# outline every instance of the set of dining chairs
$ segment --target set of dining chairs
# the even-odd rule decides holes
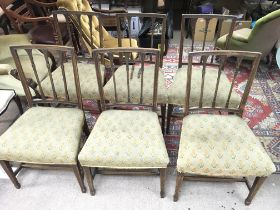
[[[244,203],[248,206],[266,178],[275,171],[275,166],[256,137],[242,117],[250,90],[260,62],[261,54],[256,52],[217,50],[205,51],[205,39],[201,51],[184,53],[185,20],[182,25],[179,58],[179,66],[173,83],[169,89],[165,88],[164,76],[162,71],[163,47],[159,50],[150,48],[128,47],[102,48],[94,49],[87,62],[79,61],[76,48],[58,45],[23,45],[10,47],[26,96],[29,109],[22,114],[0,138],[0,163],[16,188],[21,187],[16,177],[22,168],[43,168],[73,170],[82,192],[87,192],[82,178],[86,177],[91,195],[95,195],[94,180],[95,174],[128,174],[135,173],[143,175],[153,174],[160,175],[160,198],[165,197],[165,186],[166,172],[169,160],[163,134],[168,131],[171,117],[182,117],[183,121],[181,129],[179,150],[176,170],[177,174],[173,200],[177,201],[183,180],[221,181],[232,182],[230,181],[245,182],[250,192]],[[90,130],[85,118],[84,99],[98,100],[101,112],[92,130]],[[101,34],[93,25],[95,20],[89,13],[78,15],[77,22],[73,23],[74,16],[65,12],[69,32],[81,18],[91,20],[89,30]],[[34,55],[38,56],[38,51],[43,55],[46,68],[45,75],[39,77],[38,70],[42,62],[37,62]],[[235,92],[235,86],[240,74],[248,73],[248,78],[243,84],[242,92]],[[27,82],[31,67],[36,86],[36,97],[32,94]],[[183,115],[177,116],[173,112],[173,106],[183,106]],[[19,169],[12,171],[11,162],[19,163]],[[251,176],[256,177],[252,187],[246,178]],[[23,64],[23,57],[29,59],[30,65]],[[84,43],[86,34],[78,33]],[[164,33],[161,39],[161,46],[165,46]],[[88,41],[92,41],[94,36],[88,34]],[[199,18],[187,15],[182,18]],[[195,49],[193,40],[190,49]],[[205,16],[206,20],[214,16]],[[55,58],[55,67],[51,64]],[[86,138],[81,138],[83,132]],[[187,56],[187,63],[183,58]],[[220,16],[223,22],[225,17]],[[57,11],[53,17],[56,19]],[[231,81],[226,77],[230,75]],[[54,56],[50,57],[50,51]]]

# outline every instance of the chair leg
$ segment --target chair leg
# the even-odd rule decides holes
[[[176,184],[175,192],[173,197],[173,201],[176,202],[178,201],[179,191],[182,184],[183,180],[184,177],[182,173],[177,173]]]
[[[86,119],[84,120],[83,131],[87,137],[90,135],[90,132]]]
[[[2,167],[6,173],[9,177],[12,182],[17,189],[20,189],[21,186],[18,181],[11,167],[11,166],[8,161],[2,161],[1,159],[0,163]]]
[[[252,186],[248,195],[248,196],[245,201],[245,205],[250,205],[252,200],[262,185],[266,179],[268,177],[256,177]]]
[[[86,190],[82,177],[79,167],[76,165],[74,165],[73,168],[74,173],[77,179],[81,189],[82,193],[85,193],[86,191]]]
[[[16,103],[21,114],[23,114],[23,110],[21,102],[18,96],[16,95],[14,98],[14,100]]]
[[[160,171],[160,197],[163,198],[165,197],[165,186],[166,172],[166,168],[161,168]]]
[[[174,106],[172,104],[168,104],[167,115],[167,121],[166,130],[166,134],[169,134],[170,130],[170,125],[171,117],[173,109]]]
[[[161,116],[162,130],[163,135],[165,132],[165,125],[166,111],[166,104],[162,104],[161,107]]]
[[[83,167],[83,168],[87,181],[90,191],[90,193],[93,197],[94,196],[96,192],[94,187],[93,180],[93,179],[90,168],[88,167]]]

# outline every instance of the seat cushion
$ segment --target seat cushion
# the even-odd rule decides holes
[[[84,119],[83,111],[75,108],[62,108],[40,107],[34,107],[26,111],[0,138],[0,160],[4,160],[11,161],[28,163],[47,164],[76,164],[78,150]]]
[[[130,39],[128,38],[125,38],[121,39],[122,43],[121,42],[122,45],[120,46],[125,47],[138,47],[137,40],[135,39],[131,39],[131,43],[130,44]],[[104,40],[104,48],[114,48],[118,47],[118,39],[116,38],[112,38],[110,39]]]
[[[216,115],[195,114],[184,117],[183,122],[177,164],[178,172],[202,175],[217,176],[234,176],[238,177],[249,176],[267,176],[276,171],[273,163],[258,139],[243,120],[239,117],[234,115]]]
[[[128,102],[127,78],[126,66],[122,65],[116,70],[115,74],[117,98],[119,103],[124,103]],[[148,104],[152,104],[153,96],[154,72],[155,67],[152,65],[150,66],[144,67],[143,84],[143,103]],[[129,74],[130,92],[130,99],[132,103],[140,103],[141,87],[141,76],[138,76],[141,66],[135,66],[133,71],[131,70],[133,66],[130,66]],[[165,81],[164,76],[162,71],[160,69],[159,74],[158,83],[158,103],[167,103],[167,90],[165,86]],[[104,94],[106,99],[110,101],[115,101],[115,95],[113,77],[107,82],[104,88]],[[131,80],[131,71],[133,75]]]
[[[15,92],[12,90],[1,90],[0,88],[0,114],[2,114],[2,112],[6,109],[10,102],[13,98],[15,96]]]
[[[82,98],[85,99],[100,99],[97,80],[96,76],[95,65],[86,63],[77,63],[79,75]],[[75,101],[77,100],[76,88],[75,83],[73,70],[72,63],[65,63],[64,65],[65,75],[67,83],[67,88],[70,100]],[[52,74],[55,88],[58,98],[65,98],[65,89],[63,81],[62,71],[59,66]],[[44,94],[49,97],[53,97],[53,93],[50,78],[46,77],[41,83]],[[104,76],[105,66],[101,65],[101,75]],[[37,90],[39,91],[39,86],[37,86]]]
[[[238,41],[245,42],[247,43],[248,41],[248,39],[251,33],[252,29],[246,28],[242,28],[244,29],[237,30],[233,32],[232,39],[234,39]]]
[[[23,87],[20,81],[14,78],[13,76],[9,75],[0,75],[0,89],[4,89],[15,90],[16,94],[19,96],[25,96],[25,91],[24,93]],[[33,89],[31,88],[29,88],[30,91],[32,96],[35,96],[35,93]]]
[[[9,73],[13,68],[11,65],[7,64],[0,64],[0,75],[8,75]]]
[[[174,82],[171,85],[168,90],[168,103],[176,105],[184,105],[185,101],[186,92],[187,76],[187,66],[182,68],[178,69],[177,73],[176,73]],[[212,106],[212,102],[214,97],[218,72],[214,67],[207,67],[205,77],[203,97],[203,106]],[[193,66],[192,73],[191,91],[190,100],[190,107],[197,107],[199,104],[201,88],[202,74],[201,67]],[[231,84],[224,73],[222,72],[219,85],[216,101],[216,107],[225,107],[227,99]],[[233,90],[230,98],[229,107],[234,108],[238,107],[241,99],[239,95]]]
[[[34,61],[38,75],[40,81],[42,81],[46,76],[48,72],[45,59],[43,53],[42,55],[39,51],[35,50],[33,56]],[[20,49],[19,52],[18,50],[20,57],[19,55],[20,60],[23,70],[25,73],[25,77],[33,79],[35,81],[37,81],[32,67],[31,64],[31,62],[27,54],[22,52]],[[0,63],[4,63],[9,65],[16,69],[16,68],[13,57],[9,57],[0,61],[2,62]]]
[[[92,131],[79,155],[79,160],[81,165],[91,167],[118,168],[166,168],[169,160],[157,114],[149,111],[117,110],[109,110],[101,113]]]
[[[138,44],[136,39],[131,39],[131,42],[129,38],[122,38],[121,41],[121,47],[127,47],[125,48],[131,47],[138,48]],[[109,38],[111,39],[104,39],[103,44],[104,44],[104,48],[114,48],[118,47],[118,39],[113,37]],[[137,57],[137,53],[132,53],[134,59],[138,58]]]

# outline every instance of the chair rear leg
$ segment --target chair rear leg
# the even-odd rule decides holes
[[[96,192],[94,186],[93,181],[93,177],[91,173],[91,171],[89,167],[83,167],[83,168],[87,181],[90,191],[90,193],[93,197],[94,196]]]
[[[163,198],[165,197],[165,186],[166,172],[166,168],[161,168],[160,171],[160,197]]]
[[[162,104],[161,107],[161,116],[162,130],[163,135],[165,132],[165,126],[166,112],[166,104]]]
[[[6,173],[9,177],[12,182],[17,189],[20,189],[21,186],[18,181],[13,171],[11,166],[8,161],[0,161],[0,163],[2,167]]]
[[[86,190],[82,177],[82,175],[78,166],[76,165],[74,165],[73,168],[74,173],[77,179],[82,192],[83,194],[84,192],[85,194]]]
[[[173,105],[172,104],[168,104],[167,115],[167,121],[166,130],[166,134],[169,134],[170,132],[170,123],[173,109]]]
[[[251,188],[248,196],[245,201],[245,205],[250,205],[252,200],[262,185],[266,179],[268,177],[256,177],[253,184]]]
[[[182,173],[179,173],[177,172],[176,184],[175,191],[173,198],[173,201],[176,202],[178,201],[179,191],[182,184],[183,180],[184,177]]]

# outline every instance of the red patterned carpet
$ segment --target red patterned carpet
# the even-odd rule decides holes
[[[259,138],[268,153],[277,167],[277,173],[280,173],[280,69],[272,68],[268,70],[260,69],[259,70],[253,84],[243,117],[253,131]],[[179,143],[179,133],[181,125],[181,120],[176,120],[171,123],[170,135],[165,136],[165,139],[170,159],[170,165],[175,166],[176,162]],[[174,75],[176,74],[178,58],[178,47],[175,45],[171,45],[166,56],[165,55],[163,69],[165,75],[167,88],[169,87],[173,80]],[[244,69],[241,76],[237,78],[237,83],[235,87],[235,90],[240,93],[244,90],[244,82],[248,77],[248,72]],[[87,115],[87,121],[93,126],[98,115],[93,112]],[[232,77],[230,71],[231,66],[227,66],[227,70],[226,73],[230,81]],[[97,106],[90,101],[85,103],[86,106]],[[176,111],[182,111],[179,107],[175,107]],[[186,60],[186,52],[182,58]]]

